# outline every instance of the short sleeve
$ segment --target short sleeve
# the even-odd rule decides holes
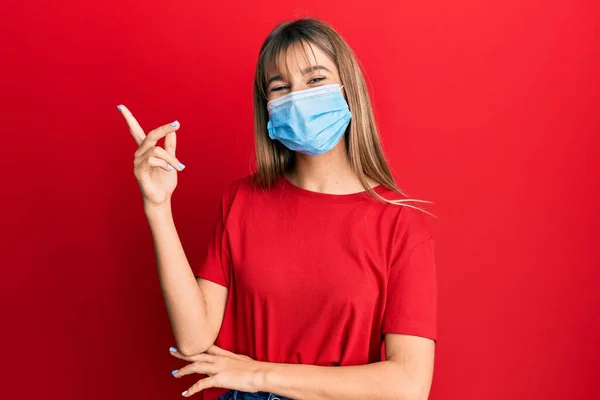
[[[429,338],[433,340],[437,340],[437,283],[434,250],[434,239],[429,237],[403,252],[390,268],[387,291],[386,304],[383,321],[383,333],[399,333]]]
[[[225,226],[228,213],[228,200],[225,194],[221,200],[218,215],[213,227],[212,234],[204,260],[194,272],[195,276],[214,282],[223,286],[228,287],[229,275],[229,261],[228,246],[226,240],[227,236]]]

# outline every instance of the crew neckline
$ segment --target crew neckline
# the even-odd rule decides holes
[[[283,190],[285,190],[289,192],[317,202],[344,203],[348,203],[371,199],[375,199],[369,193],[369,192],[365,190],[358,192],[346,194],[336,194],[312,191],[298,186],[289,181],[287,177],[284,175],[279,178],[279,183]],[[381,183],[371,188],[378,194],[382,194],[387,190]]]

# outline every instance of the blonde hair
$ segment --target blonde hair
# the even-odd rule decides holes
[[[396,185],[384,156],[365,80],[353,51],[339,34],[325,22],[308,18],[304,18],[280,24],[267,37],[260,50],[254,82],[254,107],[255,147],[257,167],[256,179],[260,186],[267,187],[273,184],[294,166],[294,153],[278,141],[269,138],[267,130],[268,119],[266,86],[267,68],[273,65],[277,66],[281,56],[297,46],[305,43],[316,46],[326,54],[335,64],[338,69],[341,83],[344,87],[352,117],[345,135],[346,145],[351,166],[360,183],[369,194],[382,202],[415,208],[432,215],[428,212],[407,202],[431,203],[430,201],[411,199],[402,199],[392,200],[384,198],[370,187],[367,177],[393,191],[407,197]]]

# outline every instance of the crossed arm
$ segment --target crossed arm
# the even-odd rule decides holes
[[[192,362],[181,369],[174,371],[174,376],[178,378],[193,373],[205,374],[209,377],[200,380],[182,394],[187,397],[207,388],[218,387],[252,392],[259,391],[275,393],[281,396],[299,400],[362,399],[427,400],[429,394],[433,374],[434,354],[434,342],[430,339],[414,336],[398,334],[386,334],[386,360],[370,364],[357,366],[326,367],[298,364],[281,364],[256,361],[242,355],[238,355],[214,346],[202,354],[191,356],[185,356],[178,352],[171,352],[174,356]]]
[[[434,345],[433,340],[413,336],[394,334],[386,334],[386,361],[358,366],[336,367],[322,367],[306,365],[274,364],[267,364],[259,380],[259,390],[275,393],[295,399],[312,399],[316,400],[341,399],[384,399],[407,400],[427,400],[429,393],[433,371]]]

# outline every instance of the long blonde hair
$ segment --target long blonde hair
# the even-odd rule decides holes
[[[344,87],[352,117],[346,132],[345,137],[350,164],[360,183],[369,194],[382,202],[406,206],[430,213],[407,202],[431,203],[430,201],[411,199],[386,199],[372,189],[369,184],[367,177],[395,192],[407,197],[397,186],[384,156],[365,80],[353,51],[339,34],[325,22],[309,18],[303,18],[298,20],[279,24],[267,37],[260,50],[254,82],[254,109],[255,145],[257,168],[256,178],[260,186],[267,187],[273,184],[294,166],[294,153],[279,142],[269,138],[267,130],[268,119],[266,85],[267,68],[272,65],[277,65],[280,56],[296,46],[305,43],[316,46],[326,54],[335,64],[338,69],[341,82]]]

